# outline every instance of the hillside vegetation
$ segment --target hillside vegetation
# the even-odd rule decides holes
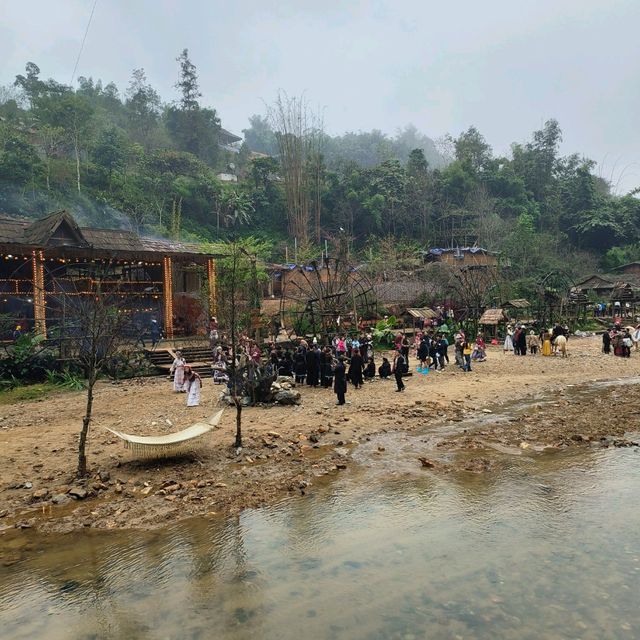
[[[473,126],[456,138],[444,138],[437,144],[410,125],[391,137],[379,131],[346,133],[332,138],[323,129],[321,120],[303,100],[281,94],[266,114],[251,116],[242,142],[231,146],[216,109],[203,105],[195,67],[185,49],[177,59],[177,100],[166,104],[147,81],[143,69],[136,69],[126,90],[81,76],[75,88],[41,78],[37,64],[29,63],[13,84],[0,89],[0,212],[36,218],[61,207],[69,207],[83,224],[131,228],[156,235],[208,240],[223,239],[239,220],[244,222],[241,233],[258,237],[268,257],[283,261],[285,243],[292,257],[293,237],[297,238],[299,257],[318,255],[327,237],[330,241],[343,229],[353,240],[353,248],[371,260],[382,259],[386,265],[409,255],[418,247],[476,244],[501,252],[516,289],[552,270],[561,268],[575,277],[599,268],[609,268],[640,257],[640,202],[634,193],[615,195],[607,182],[593,174],[594,163],[578,153],[560,157],[561,128],[551,119],[526,142],[513,143],[509,157],[497,157],[480,132]],[[239,182],[225,183],[217,178],[220,173],[235,175]]]

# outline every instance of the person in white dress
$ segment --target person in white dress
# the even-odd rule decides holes
[[[185,392],[185,380],[184,376],[185,372],[186,361],[182,356],[181,351],[176,351],[176,356],[171,366],[169,374],[173,373],[173,387],[175,392]]]
[[[513,328],[508,324],[506,331],[506,335],[504,343],[504,352],[512,351],[514,350],[513,337]]]
[[[185,385],[187,393],[187,406],[189,407],[198,406],[200,402],[201,390],[202,383],[199,375],[188,367],[185,367]]]

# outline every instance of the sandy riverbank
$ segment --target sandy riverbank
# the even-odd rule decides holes
[[[244,447],[238,454],[233,447],[235,411],[227,408],[219,426],[195,457],[158,462],[136,462],[104,426],[136,434],[169,433],[209,417],[216,411],[220,388],[205,380],[201,407],[187,409],[183,395],[173,394],[167,379],[142,379],[119,384],[100,383],[96,395],[94,417],[88,448],[88,459],[92,477],[80,484],[73,477],[84,398],[82,393],[65,393],[37,402],[2,406],[0,417],[0,531],[24,525],[46,531],[67,531],[82,527],[107,528],[152,528],[192,515],[234,512],[312,490],[316,478],[342,472],[350,465],[349,446],[383,431],[406,431],[481,414],[502,404],[555,392],[558,402],[545,408],[535,407],[512,421],[453,436],[441,445],[449,449],[481,449],[488,446],[584,446],[603,436],[620,437],[635,424],[639,391],[634,387],[611,387],[594,403],[587,398],[566,397],[566,387],[592,381],[632,377],[640,374],[640,353],[627,360],[601,355],[599,338],[571,339],[569,358],[517,357],[492,348],[487,362],[475,364],[473,372],[464,373],[452,366],[443,372],[408,378],[406,393],[395,393],[393,381],[375,381],[356,391],[350,388],[347,397],[351,404],[338,408],[331,390],[302,388],[303,404],[298,407],[254,407],[243,410]],[[82,496],[86,490],[86,498],[71,498],[70,490]]]

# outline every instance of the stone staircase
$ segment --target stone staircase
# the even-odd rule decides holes
[[[183,347],[178,347],[186,361],[187,365],[202,376],[211,376],[211,365],[213,360],[211,351],[208,346],[185,346]],[[156,375],[168,375],[169,370],[174,359],[175,349],[159,348],[153,350],[145,350],[146,356],[154,366],[156,371]]]

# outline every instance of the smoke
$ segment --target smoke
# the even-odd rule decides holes
[[[101,203],[83,194],[68,194],[64,196],[43,190],[19,187],[5,183],[0,186],[0,214],[37,220],[55,211],[65,209],[69,211],[80,226],[123,230],[137,232],[143,232],[142,227],[123,211],[117,209],[106,203]]]

